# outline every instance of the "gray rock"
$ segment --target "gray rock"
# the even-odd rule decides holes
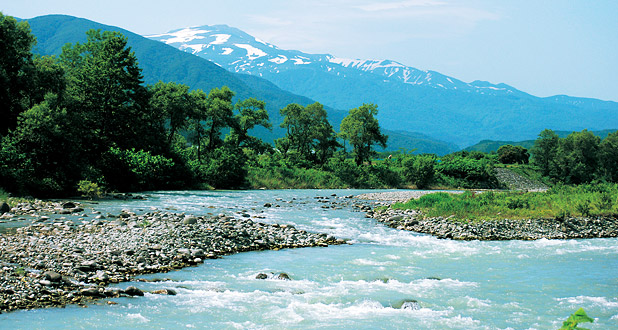
[[[62,208],[65,209],[72,209],[76,208],[76,205],[72,202],[66,202],[62,204]]]
[[[256,279],[267,279],[268,277],[268,275],[264,273],[259,273],[256,277]]]
[[[197,218],[192,216],[186,216],[183,221],[182,223],[185,224],[196,224],[197,222]]]
[[[58,282],[62,280],[62,275],[59,274],[53,271],[45,271],[43,274],[44,278],[52,282]]]
[[[82,295],[92,297],[104,298],[106,296],[105,295],[102,288],[92,287],[94,288],[89,288],[83,289],[80,291]]]
[[[130,296],[144,296],[144,292],[134,286],[130,286],[128,287],[121,292],[123,293]]]
[[[10,212],[11,208],[6,202],[1,202],[0,205],[0,214],[6,213]]]
[[[287,273],[279,273],[276,277],[276,279],[285,280],[291,280],[291,279]]]
[[[171,295],[175,295],[177,294],[175,290],[171,289],[162,289],[158,290],[155,290],[150,293],[156,294]]]

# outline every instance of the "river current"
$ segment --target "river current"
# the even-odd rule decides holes
[[[154,192],[146,200],[104,201],[90,206],[105,213],[118,214],[123,208],[139,213],[154,209],[200,215],[226,213],[232,215],[249,214],[255,221],[293,225],[300,229],[324,233],[349,240],[350,245],[242,253],[206,261],[201,265],[168,273],[140,276],[163,281],[122,283],[118,287],[137,286],[143,290],[172,289],[178,293],[174,296],[147,294],[143,297],[110,299],[116,305],[107,305],[105,301],[84,308],[76,306],[15,312],[0,315],[0,329],[345,329],[557,329],[567,317],[581,307],[596,321],[582,326],[591,329],[618,329],[618,239],[507,241],[502,242],[441,240],[427,235],[388,228],[347,206],[326,209],[323,197],[338,204],[348,200],[339,197],[367,192],[362,190],[262,190],[258,191],[198,191]],[[255,275],[286,272],[292,280],[257,279]],[[263,207],[270,202],[273,207]]]

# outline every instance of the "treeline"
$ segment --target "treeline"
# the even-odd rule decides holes
[[[560,138],[554,131],[547,129],[540,133],[531,151],[534,164],[538,167],[542,174],[557,182],[568,184],[578,184],[602,181],[618,183],[618,131],[611,133],[602,140],[591,132],[586,130],[571,133],[565,138]]]

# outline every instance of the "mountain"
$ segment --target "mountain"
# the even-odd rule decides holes
[[[148,37],[192,54],[208,59],[233,72],[244,73],[266,78],[282,89],[309,97],[334,108],[349,109],[368,102],[379,104],[380,113],[378,117],[382,126],[388,129],[421,132],[429,136],[462,146],[472,144],[484,139],[501,140],[533,139],[545,128],[557,130],[607,129],[618,127],[618,103],[593,99],[562,96],[539,98],[507,85],[478,81],[469,83],[432,71],[421,70],[390,60],[360,60],[339,58],[328,54],[309,54],[294,50],[284,50],[256,38],[238,29],[224,25],[205,26],[184,28]]]
[[[86,30],[97,29],[122,32],[128,39],[128,44],[136,54],[140,66],[143,70],[145,83],[153,84],[161,80],[167,82],[172,81],[185,84],[192,88],[207,91],[216,87],[227,86],[236,93],[236,100],[252,97],[265,101],[274,128],[272,132],[265,129],[258,129],[253,133],[268,142],[284,135],[285,131],[278,126],[283,121],[278,110],[291,103],[307,105],[316,101],[281,89],[268,80],[247,74],[233,73],[210,61],[179,50],[175,48],[147,38],[118,27],[105,25],[85,19],[63,15],[46,15],[27,20],[33,33],[37,38],[37,44],[32,51],[44,55],[56,55],[61,53],[62,46],[67,43],[86,42]],[[416,148],[419,152],[430,152],[445,154],[457,150],[456,146],[421,134],[401,133],[385,130],[390,139],[387,150],[412,149]],[[348,112],[326,106],[329,119],[337,129],[340,122]]]

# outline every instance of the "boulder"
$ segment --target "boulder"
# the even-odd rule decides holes
[[[263,273],[259,273],[256,277],[256,279],[266,279],[268,278],[267,274]]]
[[[62,276],[59,274],[53,271],[45,271],[43,274],[44,278],[52,282],[58,282],[62,280]]]
[[[162,289],[158,290],[155,290],[150,293],[156,294],[171,295],[175,295],[177,294],[175,290],[169,289]]]
[[[276,277],[276,279],[283,280],[291,280],[291,279],[287,273],[279,273]]]
[[[123,293],[130,296],[144,296],[144,292],[134,286],[130,286],[128,287],[121,292]]]
[[[76,208],[76,205],[72,202],[66,202],[62,204],[62,208],[65,209],[72,209]]]
[[[6,202],[1,202],[0,205],[0,214],[6,213],[10,212],[11,208]]]
[[[403,300],[398,302],[391,306],[394,308],[399,309],[404,309],[417,310],[421,309],[420,305],[417,300],[411,299],[405,299]]]

